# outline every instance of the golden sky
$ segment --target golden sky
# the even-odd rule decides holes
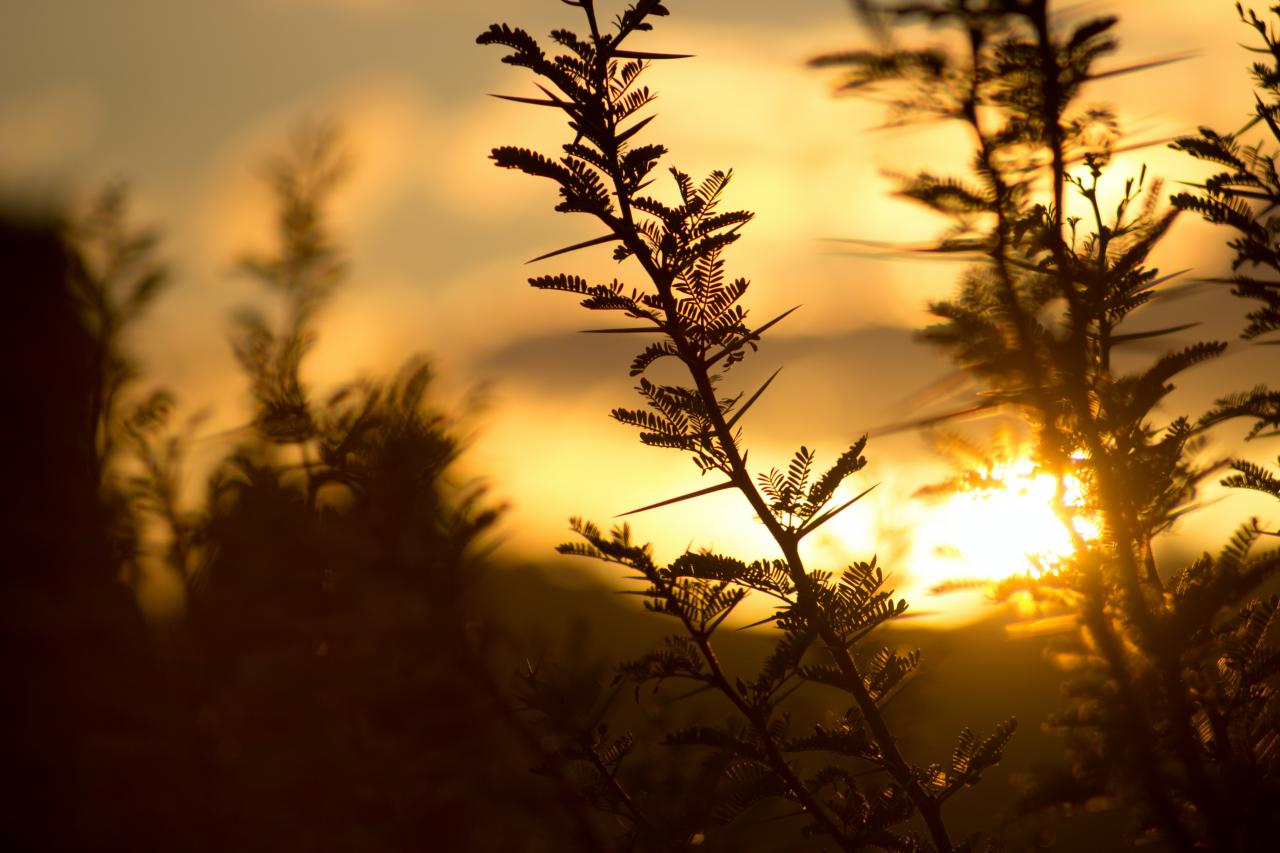
[[[30,198],[75,198],[106,180],[124,177],[133,189],[138,218],[161,226],[175,281],[135,341],[151,378],[176,390],[187,412],[210,407],[207,433],[238,423],[241,386],[225,335],[232,310],[266,297],[230,271],[237,255],[270,245],[270,199],[254,169],[301,118],[335,117],[357,166],[333,213],[350,255],[353,275],[326,315],[309,375],[317,386],[386,371],[415,351],[432,353],[447,400],[484,389],[467,466],[512,505],[505,528],[508,553],[542,556],[563,537],[570,514],[599,519],[704,485],[687,459],[639,446],[630,430],[607,419],[609,407],[631,403],[628,344],[574,334],[594,322],[569,299],[530,290],[525,276],[561,270],[610,277],[619,273],[605,253],[582,253],[526,268],[527,258],[594,235],[591,223],[552,213],[554,187],[490,166],[486,152],[499,143],[553,148],[563,137],[552,115],[485,97],[488,92],[531,94],[530,82],[473,40],[490,22],[505,21],[541,35],[554,26],[578,26],[574,10],[552,0],[224,0],[215,4],[193,0],[7,0],[0,11],[0,191]],[[744,386],[785,364],[780,379],[746,424],[752,462],[768,469],[805,443],[829,461],[862,432],[919,415],[923,393],[951,373],[945,360],[912,340],[927,301],[950,293],[958,266],[848,256],[819,238],[926,239],[938,225],[888,196],[884,170],[943,169],[966,161],[966,139],[943,128],[880,130],[875,106],[830,97],[829,79],[802,66],[809,55],[858,43],[861,35],[841,0],[671,0],[672,15],[645,39],[652,49],[697,54],[652,71],[659,116],[648,135],[673,150],[667,161],[695,174],[721,167],[735,170],[730,202],[759,214],[728,256],[730,272],[754,281],[748,304],[758,319],[802,304],[737,377]],[[1143,74],[1116,78],[1085,97],[1117,104],[1132,139],[1157,141],[1207,125],[1233,130],[1252,107],[1241,27],[1228,0],[1129,0],[1071,5],[1074,13],[1115,11],[1123,46],[1116,65],[1190,51],[1193,58]],[[909,432],[871,441],[869,468],[852,487],[883,484],[812,549],[832,561],[887,554],[909,588],[913,555],[906,533],[927,510],[909,496],[946,468]],[[636,527],[668,557],[689,545],[724,545],[747,555],[769,547],[742,501],[726,494],[638,517]],[[1197,414],[1218,392],[1253,385],[1267,365],[1256,350],[1244,350],[1194,374],[1173,404]],[[1185,216],[1157,259],[1162,268],[1216,276],[1224,271],[1223,235]],[[1182,547],[1209,547],[1249,511],[1238,495],[1209,509],[1177,535]],[[1244,308],[1227,300],[1197,297],[1168,308],[1207,322],[1202,334],[1231,338]],[[1122,169],[1143,162],[1170,181],[1196,179],[1201,168],[1157,146],[1126,157]],[[939,163],[939,139],[954,157]]]

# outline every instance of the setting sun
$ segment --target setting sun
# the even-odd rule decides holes
[[[1072,553],[1072,535],[1054,508],[1056,487],[1055,478],[1026,457],[995,465],[983,474],[983,485],[935,497],[923,514],[915,545],[912,567],[917,585],[934,590],[950,586],[999,581],[1023,573],[1038,574]],[[1080,505],[1080,483],[1068,477],[1062,501],[1069,507]],[[1096,525],[1085,517],[1074,520],[1077,533],[1086,540],[1097,537]]]

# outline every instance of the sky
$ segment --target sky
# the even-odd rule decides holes
[[[128,182],[138,223],[158,225],[174,281],[132,342],[151,380],[176,390],[185,412],[207,411],[200,447],[216,456],[220,434],[244,420],[245,392],[226,339],[230,318],[237,307],[264,304],[268,296],[232,270],[238,256],[271,246],[271,200],[258,168],[303,120],[335,119],[356,167],[333,207],[335,230],[350,255],[352,274],[325,314],[306,376],[319,389],[363,375],[385,375],[413,352],[429,353],[438,373],[438,400],[455,410],[478,406],[461,424],[471,443],[463,467],[509,505],[502,548],[516,558],[545,559],[574,514],[598,520],[705,485],[687,459],[640,446],[631,431],[607,418],[611,406],[632,404],[629,343],[576,334],[596,322],[570,300],[527,288],[528,275],[563,271],[607,279],[620,273],[603,250],[526,266],[534,255],[596,235],[590,222],[553,213],[553,186],[491,166],[486,153],[500,143],[553,149],[564,137],[553,115],[487,97],[487,93],[534,94],[530,81],[473,41],[491,22],[509,22],[542,37],[553,26],[578,26],[575,10],[553,0],[224,0],[216,4],[189,0],[0,0],[0,197],[74,203],[109,180]],[[883,129],[877,106],[832,96],[830,78],[803,66],[810,55],[864,43],[846,3],[839,0],[671,0],[672,16],[643,38],[650,49],[696,55],[652,70],[648,83],[660,93],[650,134],[673,152],[665,161],[695,175],[720,167],[735,170],[728,203],[758,213],[728,257],[730,273],[753,280],[747,306],[758,319],[801,305],[740,371],[742,388],[786,366],[745,426],[753,464],[781,467],[802,443],[830,462],[856,437],[871,430],[870,465],[849,487],[881,486],[810,547],[810,557],[836,564],[881,553],[908,589],[922,584],[920,548],[908,531],[928,526],[930,508],[912,493],[946,474],[945,462],[914,432],[875,436],[883,426],[911,419],[968,391],[941,356],[913,340],[929,301],[951,293],[959,266],[853,255],[828,238],[926,241],[941,225],[891,197],[887,171],[960,168],[968,151],[965,136],[945,127]],[[1115,103],[1131,140],[1157,142],[1207,125],[1233,130],[1252,108],[1241,27],[1228,0],[1127,0],[1067,4],[1072,14],[1115,12],[1121,17],[1116,65],[1186,53],[1184,61],[1101,85],[1085,99]],[[750,557],[773,550],[740,497],[725,494],[635,518],[636,531],[670,558],[686,547],[719,546]],[[1223,390],[1254,385],[1269,367],[1258,350],[1236,346],[1226,360],[1192,374],[1167,411],[1200,412]],[[1221,234],[1185,216],[1155,259],[1161,268],[1212,277],[1226,269]],[[1251,509],[1246,497],[1230,496],[1181,525],[1171,548],[1211,548]],[[1231,339],[1245,307],[1202,293],[1165,310],[1206,323],[1196,334]],[[1143,163],[1172,186],[1205,173],[1188,159],[1155,145],[1120,159],[1120,174]],[[574,563],[564,577],[598,577],[600,570]],[[1223,434],[1211,450],[1234,451],[1233,435]]]

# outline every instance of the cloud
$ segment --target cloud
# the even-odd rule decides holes
[[[779,366],[786,368],[750,417],[755,427],[766,433],[785,432],[797,412],[803,412],[806,422],[818,429],[840,431],[840,440],[856,432],[922,415],[915,407],[936,402],[925,393],[952,370],[944,356],[916,340],[913,329],[881,326],[818,335],[792,336],[776,332],[765,337],[758,350],[726,376],[725,389],[752,389]],[[557,333],[517,339],[487,353],[476,362],[473,370],[490,381],[502,381],[551,398],[600,390],[624,396],[633,380],[626,379],[626,371],[639,346],[630,336]]]
[[[334,226],[345,241],[359,241],[375,228],[379,217],[403,196],[427,192],[430,176],[429,164],[436,158],[442,122],[427,96],[409,80],[379,79],[352,83],[303,103],[287,105],[260,119],[223,146],[197,195],[201,202],[200,230],[205,236],[204,255],[210,259],[226,259],[252,248],[264,248],[271,238],[272,197],[259,167],[269,158],[285,150],[290,136],[307,120],[334,121],[341,130],[341,141],[352,160],[352,172],[337,192],[331,210]]]
[[[319,383],[386,371],[415,349],[433,352],[445,387],[493,381],[493,410],[469,464],[492,475],[517,505],[514,525],[542,549],[560,540],[568,514],[606,516],[700,485],[688,460],[639,446],[627,429],[608,421],[607,410],[630,397],[626,370],[634,343],[572,333],[610,320],[584,313],[570,297],[531,291],[526,275],[563,271],[643,285],[632,265],[615,265],[601,249],[524,267],[535,254],[597,235],[595,222],[553,214],[553,184],[495,168],[486,155],[494,145],[515,144],[553,151],[568,138],[556,113],[483,97],[484,90],[533,95],[528,77],[488,54],[487,75],[472,74],[480,5],[404,0],[275,0],[298,11],[298,53],[279,67],[297,71],[308,86],[264,85],[263,92],[310,92],[303,101],[270,102],[221,146],[212,161],[176,150],[171,161],[191,157],[188,183],[174,182],[190,210],[166,212],[170,249],[187,270],[156,313],[147,347],[157,368],[185,378],[194,405],[240,387],[225,342],[225,320],[232,306],[265,301],[251,283],[225,275],[235,256],[273,243],[272,198],[252,167],[280,147],[300,115],[333,116],[343,123],[356,168],[333,208],[337,233],[353,257],[353,277],[326,315],[308,373]],[[758,465],[782,464],[800,442],[820,447],[825,460],[861,431],[920,413],[914,393],[948,372],[946,360],[911,340],[911,329],[926,323],[925,303],[953,292],[958,265],[871,259],[820,239],[927,240],[944,224],[892,198],[882,169],[964,171],[971,147],[960,128],[875,131],[883,118],[875,105],[830,97],[829,80],[801,65],[812,52],[857,44],[859,32],[842,9],[807,24],[785,4],[753,2],[748,13],[723,0],[665,19],[643,46],[698,54],[691,60],[658,64],[649,75],[659,116],[645,136],[672,147],[666,162],[697,174],[717,167],[736,170],[725,204],[759,212],[727,256],[730,274],[751,278],[750,315],[761,320],[803,304],[730,379],[748,389],[781,364],[782,375],[745,424]],[[1217,48],[1248,37],[1228,10],[1194,0],[1133,4],[1119,31],[1128,44],[1115,65],[1209,44],[1214,54],[1150,72],[1114,78],[1089,96],[1120,101],[1127,122],[1156,137],[1206,121],[1233,128],[1251,107],[1243,51]],[[91,151],[104,115],[90,87],[44,88],[0,105],[0,172],[52,168]],[[910,517],[894,514],[922,478],[918,440],[910,434],[872,441],[871,459],[884,486],[835,526],[823,553],[863,559]],[[660,511],[638,521],[669,553],[685,546],[740,542],[770,554],[741,504],[718,499]],[[351,68],[402,62],[387,46],[407,10],[429,10],[444,61],[331,82]],[[1215,271],[1220,264],[1221,234],[1183,219],[1163,264]],[[1185,159],[1158,147],[1123,158],[1124,171],[1149,161],[1153,173],[1195,179]],[[568,16],[577,10],[506,0],[485,5],[484,19]],[[351,57],[313,52],[309,20],[318,32],[350,35]],[[264,102],[242,97],[236,102],[256,111]],[[671,191],[663,173],[654,191]]]
[[[76,84],[60,84],[12,98],[0,104],[0,138],[5,142],[0,148],[0,175],[10,178],[42,174],[54,175],[66,172],[78,156],[90,148],[102,122],[103,106],[88,86]]]
[[[326,7],[344,11],[362,14],[383,14],[410,9],[414,6],[409,0],[273,0],[276,4],[288,7]]]

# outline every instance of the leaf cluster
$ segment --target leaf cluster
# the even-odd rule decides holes
[[[71,266],[68,285],[76,301],[80,319],[93,344],[92,360],[101,377],[90,392],[91,416],[95,431],[94,461],[103,499],[109,501],[116,543],[131,564],[130,574],[138,573],[145,535],[140,515],[152,510],[161,511],[175,526],[186,523],[166,486],[165,467],[177,464],[180,450],[175,442],[159,454],[146,440],[173,405],[171,394],[160,388],[139,394],[140,368],[123,343],[127,335],[165,288],[170,277],[166,266],[156,257],[159,235],[155,230],[137,227],[130,222],[127,191],[122,184],[103,189],[91,202],[85,214],[66,225],[64,239],[74,250],[75,263]],[[135,469],[130,459],[144,449],[142,472]]]
[[[900,829],[916,809],[903,785],[868,784],[861,780],[871,772],[889,770],[890,764],[855,701],[834,724],[813,724],[807,733],[798,732],[784,703],[801,685],[811,684],[854,696],[844,675],[825,654],[782,560],[745,562],[707,551],[685,553],[666,566],[655,563],[649,546],[635,543],[626,524],[606,534],[592,523],[574,519],[574,528],[583,541],[562,545],[560,552],[616,563],[635,573],[647,609],[678,621],[683,632],[669,635],[658,648],[617,666],[614,684],[650,685],[655,692],[668,681],[687,684],[674,698],[688,698],[711,690],[728,700],[740,714],[719,725],[694,724],[670,731],[663,739],[667,746],[702,748],[719,771],[716,801],[705,827],[683,825],[682,836],[741,819],[749,810],[771,800],[803,807],[790,816],[807,820],[807,832],[834,835],[844,848],[924,849],[912,833]],[[884,572],[872,562],[850,565],[838,578],[816,571],[806,578],[833,629],[851,649],[876,628],[904,612],[906,604],[884,588]],[[782,632],[752,678],[734,676],[724,669],[712,646],[712,636],[753,590],[778,601],[774,615],[764,621],[775,623]],[[914,780],[941,803],[998,762],[1016,726],[1011,719],[979,744],[969,730],[962,731],[948,771],[937,765],[914,769]],[[921,658],[918,650],[903,654],[886,647],[869,655],[861,670],[861,691],[877,705],[887,704],[906,683]],[[565,757],[590,761],[588,753],[570,750]],[[817,801],[825,804],[824,812],[808,812]],[[816,759],[824,762],[803,772]]]
[[[1197,135],[1177,139],[1171,146],[1220,170],[1195,186],[1196,192],[1181,192],[1172,197],[1173,206],[1197,213],[1209,222],[1229,227],[1235,234],[1226,245],[1234,251],[1231,276],[1214,281],[1231,286],[1233,294],[1255,305],[1247,314],[1241,337],[1265,346],[1277,344],[1273,336],[1280,327],[1280,218],[1275,211],[1280,203],[1280,177],[1276,163],[1280,137],[1280,48],[1273,22],[1237,2],[1237,13],[1263,45],[1249,49],[1263,57],[1251,66],[1255,89],[1255,112],[1240,130],[1225,134],[1203,126]],[[1256,386],[1252,391],[1223,398],[1205,420],[1211,424],[1242,417],[1253,421],[1248,439],[1280,430],[1280,399],[1265,386]],[[1232,460],[1231,467],[1237,472],[1223,482],[1229,486],[1259,490],[1280,499],[1280,486],[1273,472],[1246,460]],[[1245,141],[1253,130],[1260,129],[1262,137],[1252,142]]]
[[[648,610],[675,620],[681,628],[658,648],[617,668],[618,678],[639,684],[687,681],[693,693],[717,693],[736,713],[725,726],[688,728],[668,735],[669,745],[710,749],[718,822],[737,821],[764,801],[789,806],[785,815],[844,849],[922,850],[924,842],[901,824],[918,816],[937,850],[955,850],[940,812],[943,789],[930,784],[937,775],[915,766],[902,755],[881,710],[918,662],[918,655],[887,650],[864,656],[856,645],[869,631],[902,613],[906,606],[882,588],[884,577],[874,561],[849,567],[841,576],[806,569],[798,549],[801,539],[861,498],[837,500],[840,485],[864,466],[865,437],[856,441],[827,470],[815,469],[816,452],[802,446],[785,469],[751,475],[739,422],[778,376],[777,371],[753,391],[727,395],[720,390],[725,376],[789,311],[753,328],[743,301],[749,282],[727,275],[722,253],[737,240],[751,213],[720,209],[732,173],[716,170],[700,182],[673,167],[674,197],[649,195],[650,175],[667,149],[638,141],[653,116],[640,116],[653,94],[637,83],[648,63],[678,56],[630,49],[623,42],[667,9],[659,2],[636,2],[607,29],[599,25],[592,0],[575,0],[587,20],[588,35],[552,32],[552,41],[569,51],[550,58],[532,36],[508,25],[492,25],[477,41],[510,49],[503,61],[530,69],[543,96],[507,99],[563,113],[574,136],[555,157],[513,146],[493,149],[493,162],[558,184],[560,212],[585,213],[604,227],[601,236],[544,254],[538,260],[598,245],[611,245],[615,261],[638,265],[645,285],[593,284],[576,275],[554,274],[531,277],[533,287],[575,294],[588,310],[620,312],[629,323],[593,333],[654,335],[629,366],[645,408],[615,408],[612,417],[639,430],[642,443],[687,452],[702,473],[719,472],[717,484],[634,510],[648,510],[723,490],[738,490],[773,538],[782,556],[747,562],[708,552],[689,552],[664,566],[622,526],[607,535],[589,521],[572,521],[580,540],[561,547],[561,552],[611,562],[630,570]],[[759,624],[771,623],[782,633],[753,677],[731,675],[722,666],[711,641],[753,591],[775,599],[775,612]],[[783,701],[806,682],[839,691],[849,703],[846,737],[792,739]],[[679,364],[684,382],[654,381],[648,372],[665,359]],[[793,753],[827,750],[835,754],[811,776]],[[869,788],[856,780],[868,763],[893,781]],[[663,838],[677,848],[705,830],[688,824]],[[995,763],[1004,742],[999,740],[977,763]],[[646,833],[640,815],[630,813],[631,830]]]
[[[1177,275],[1159,275],[1148,260],[1182,209],[1192,207],[1251,231],[1249,202],[1220,195],[1236,179],[1220,175],[1199,202],[1176,196],[1172,209],[1161,209],[1162,186],[1144,173],[1126,180],[1118,202],[1108,210],[1099,190],[1117,144],[1115,119],[1107,109],[1074,106],[1084,84],[1159,63],[1102,71],[1095,63],[1115,48],[1113,17],[1092,18],[1060,30],[1043,0],[1026,3],[922,3],[896,7],[896,15],[954,28],[967,50],[939,50],[929,75],[882,73],[875,82],[916,88],[915,101],[934,99],[971,130],[975,148],[972,175],[959,180],[926,173],[902,181],[902,194],[950,220],[950,230],[927,251],[977,260],[963,276],[959,296],[930,306],[939,321],[921,336],[944,349],[981,384],[975,408],[1016,413],[1034,429],[1038,464],[1057,478],[1056,508],[1074,539],[1074,555],[1052,571],[1005,584],[1069,609],[1079,621],[1079,644],[1062,658],[1073,665],[1061,722],[1071,751],[1070,785],[1053,779],[1022,803],[1044,806],[1101,797],[1135,807],[1140,830],[1155,833],[1174,849],[1249,849],[1250,840],[1268,837],[1268,819],[1248,804],[1260,777],[1206,747],[1205,720],[1240,715],[1243,730],[1257,723],[1245,707],[1206,701],[1236,679],[1212,662],[1220,633],[1259,605],[1246,602],[1269,572],[1275,556],[1265,554],[1249,572],[1238,572],[1238,542],[1217,561],[1207,559],[1180,573],[1162,571],[1153,554],[1152,540],[1192,506],[1196,485],[1214,467],[1196,462],[1204,431],[1231,412],[1266,411],[1266,398],[1235,397],[1205,418],[1161,418],[1159,410],[1182,373],[1224,352],[1225,343],[1208,341],[1172,346],[1168,340],[1192,327],[1134,328]],[[1183,148],[1226,165],[1234,176],[1266,167],[1253,155],[1242,156],[1234,141],[1203,135]],[[1119,369],[1121,348],[1168,346],[1136,371]],[[918,48],[900,55],[891,43],[877,53],[876,68],[910,68]],[[870,81],[866,56],[844,60],[857,80]],[[1097,538],[1086,537],[1073,522],[1083,515],[1099,521]],[[1256,469],[1238,469],[1241,482],[1269,487]],[[1080,484],[1081,500],[1067,504],[1067,478]],[[1184,579],[1200,579],[1193,594]]]

